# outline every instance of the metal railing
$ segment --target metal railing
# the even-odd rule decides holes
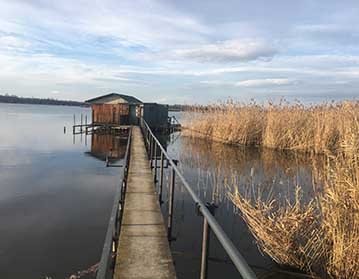
[[[127,143],[126,151],[121,176],[122,176],[121,183],[116,189],[115,196],[110,218],[108,227],[102,252],[97,273],[96,279],[103,279],[112,278],[114,270],[120,230],[123,212],[127,182],[128,171],[131,153],[132,128],[130,128]]]
[[[209,205],[205,205],[199,198],[187,182],[177,167],[177,161],[170,158],[168,154],[154,134],[144,119],[141,119],[140,123],[146,146],[148,153],[149,162],[151,169],[154,169],[154,181],[157,182],[157,155],[160,149],[160,166],[159,189],[159,198],[161,202],[163,184],[164,166],[164,160],[167,160],[171,169],[171,175],[169,193],[168,220],[167,221],[167,235],[169,240],[171,240],[174,198],[175,179],[178,177],[190,195],[197,208],[198,211],[203,217],[202,248],[200,278],[203,279],[207,277],[208,255],[209,232],[212,231],[230,258],[240,274],[245,279],[256,279],[257,277],[244,258],[237,249],[211,213],[212,209]]]

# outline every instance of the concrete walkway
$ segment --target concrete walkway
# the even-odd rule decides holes
[[[172,257],[170,251],[163,219],[153,181],[153,177],[151,173],[142,135],[139,127],[134,127],[132,135],[131,155],[127,188],[123,218],[121,228],[114,278],[118,279],[137,278],[176,278]]]

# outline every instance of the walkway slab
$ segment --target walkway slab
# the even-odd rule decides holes
[[[169,278],[174,279],[176,276],[172,257],[170,251],[163,219],[154,185],[153,178],[149,165],[146,152],[143,138],[139,127],[133,127],[132,136],[131,154],[125,203],[116,262],[114,278],[118,279],[137,278]]]

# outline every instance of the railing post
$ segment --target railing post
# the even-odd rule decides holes
[[[150,138],[150,133],[148,128],[146,126],[147,132],[147,140],[148,150],[148,154],[151,154],[149,153],[150,151],[150,147],[151,143]]]
[[[210,236],[210,226],[209,228],[208,222],[205,216],[203,216],[203,227],[202,242],[201,263],[200,279],[205,279],[207,278],[208,264],[209,244]],[[206,206],[212,215],[214,215],[215,210],[216,206],[214,204],[206,203]]]
[[[162,202],[162,192],[163,184],[164,168],[164,155],[162,150],[161,149],[161,154],[160,171],[160,175],[159,192],[159,201],[161,205]]]
[[[155,140],[154,156],[154,183],[158,182],[157,181],[157,144]]]
[[[206,218],[204,216],[203,218],[203,226],[202,243],[201,262],[200,279],[206,279],[207,277],[208,265],[208,261],[209,241],[209,231],[210,229]]]
[[[149,160],[150,168],[152,168],[152,155],[153,141],[151,136],[150,139],[150,143],[149,156]]]
[[[172,166],[171,175],[171,182],[169,192],[169,200],[168,213],[167,232],[167,236],[169,241],[173,240],[172,235],[172,231],[173,215],[174,197],[175,178],[176,175],[175,170]],[[173,160],[173,161],[177,166],[177,160]]]

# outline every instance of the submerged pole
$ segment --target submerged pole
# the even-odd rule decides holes
[[[75,134],[75,130],[76,120],[75,113],[73,116],[74,125],[73,123],[73,134]]]
[[[85,116],[85,133],[87,136],[88,132],[87,119],[87,113]]]

